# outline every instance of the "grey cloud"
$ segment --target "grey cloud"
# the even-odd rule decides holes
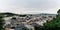
[[[31,0],[27,2],[27,6],[25,7],[30,8],[52,8],[56,7],[57,3],[58,2],[53,1],[43,0],[38,0],[34,1],[36,0],[33,1]]]
[[[52,11],[51,14],[52,12],[53,14],[53,9],[55,13],[57,9],[60,8],[60,1],[59,3],[60,0],[0,0],[0,9],[4,9],[0,11],[11,12],[17,13],[16,12],[18,13],[26,11],[24,12],[29,13],[27,12],[31,13],[29,12],[33,13],[34,12],[38,13],[38,10],[40,14],[41,11],[46,12],[48,11],[48,12]],[[52,9],[52,10],[51,11],[51,9]],[[46,10],[47,11],[45,11],[45,10]],[[31,11],[32,11],[33,12],[31,12]]]

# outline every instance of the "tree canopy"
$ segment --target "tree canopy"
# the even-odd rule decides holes
[[[4,25],[4,21],[0,15],[0,30],[4,30],[3,25]]]
[[[56,12],[59,13],[60,13],[60,9]]]

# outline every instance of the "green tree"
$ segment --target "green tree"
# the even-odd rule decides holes
[[[0,30],[4,30],[3,25],[4,25],[4,21],[0,15]]]
[[[60,13],[60,9],[56,12],[59,14]]]

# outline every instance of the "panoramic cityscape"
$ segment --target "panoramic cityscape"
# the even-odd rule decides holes
[[[47,15],[43,14],[38,14],[32,15],[33,14],[29,15],[21,15],[25,17],[15,16],[10,17],[6,17],[2,18],[5,20],[5,26],[4,24],[5,28],[7,28],[11,29],[12,28],[16,30],[26,27],[30,29],[32,28],[34,30],[34,26],[38,25],[36,26],[40,25],[43,26],[43,23],[46,23],[46,21],[50,21],[54,18],[56,18],[56,14],[45,14]],[[22,27],[22,25],[23,25],[23,26]],[[19,26],[20,26],[20,27],[19,28]]]
[[[38,26],[36,27],[40,26],[44,26],[42,25],[47,22],[48,20],[48,22],[52,21],[53,18],[56,18],[56,14],[43,14],[45,13],[37,14],[30,14],[20,15],[8,16],[6,15],[10,13],[6,13],[4,16],[6,17],[3,17],[3,18],[5,22],[4,26],[5,28],[5,30],[12,30],[10,29],[17,30],[22,30],[24,28],[29,28],[26,30],[30,29],[28,30],[34,30],[34,26]]]

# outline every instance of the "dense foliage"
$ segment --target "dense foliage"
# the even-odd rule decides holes
[[[0,16],[0,30],[4,30],[3,26],[4,24],[4,20],[1,18],[4,18]]]

